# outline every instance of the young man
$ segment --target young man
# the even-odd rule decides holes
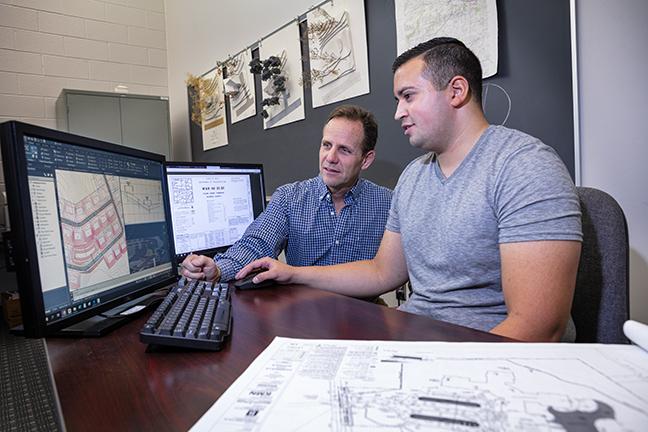
[[[371,113],[357,106],[346,105],[333,109],[324,128],[319,153],[320,176],[314,178],[282,186],[276,190],[268,207],[248,228],[242,237],[224,253],[218,254],[213,258],[191,254],[182,263],[184,276],[195,279],[230,280],[243,266],[256,259],[266,256],[276,257],[285,246],[287,263],[297,266],[328,265],[373,258],[378,249],[388,215],[391,199],[391,190],[360,178],[360,173],[371,165],[375,157],[375,148],[378,132],[377,125]]]
[[[414,291],[402,310],[523,340],[552,341],[574,339],[570,311],[582,239],[579,202],[569,175],[556,153],[537,139],[518,131],[488,124],[481,106],[481,67],[475,55],[458,40],[450,38],[435,38],[401,54],[394,63],[394,94],[398,103],[395,115],[412,145],[430,152],[408,165],[399,179],[382,242],[376,257],[371,260],[324,268],[294,268],[265,259],[249,264],[237,276],[242,277],[255,267],[268,268],[255,281],[270,279],[285,283],[299,283],[356,296],[378,295],[402,285],[409,277]]]

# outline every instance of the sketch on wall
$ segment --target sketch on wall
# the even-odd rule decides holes
[[[224,93],[223,89],[222,68],[218,66],[215,70],[203,76],[200,82],[200,96],[205,102],[204,106],[201,113],[202,119],[202,128],[203,150],[208,150],[214,148],[223,146],[228,144]]]
[[[226,62],[227,68],[227,77],[224,81],[225,94],[229,97],[230,107],[230,118],[232,124],[255,115],[256,113],[254,78],[248,67],[252,57],[250,49],[246,49],[236,56],[230,59]]]
[[[366,26],[365,18],[364,1],[348,0],[336,0],[325,4],[311,11],[307,15],[310,65],[310,71],[309,75],[312,97],[313,108],[336,102],[369,93],[369,71],[367,53]]]
[[[264,118],[264,129],[275,127],[304,119],[303,87],[301,86],[302,74],[301,49],[299,30],[297,21],[286,26],[262,41],[259,45],[259,58],[266,59],[274,55],[281,60],[281,74],[285,79],[284,85],[285,89],[279,95],[279,103],[266,108],[268,116]],[[274,90],[271,79],[263,83],[263,98],[274,98]]]
[[[397,49],[399,54],[413,47],[434,37],[445,36],[457,38],[473,51],[480,60],[483,71],[483,79],[497,74],[498,52],[498,26],[496,0],[475,0],[467,1],[445,0],[395,0],[395,13],[397,32]]]

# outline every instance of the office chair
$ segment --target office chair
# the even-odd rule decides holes
[[[584,187],[577,187],[577,192],[580,200],[582,215],[583,243],[578,271],[573,303],[571,311],[577,333],[576,342],[595,343],[627,343],[622,328],[623,324],[629,317],[629,245],[627,225],[623,211],[615,199],[601,190]]]

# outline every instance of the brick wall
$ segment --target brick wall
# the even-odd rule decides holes
[[[117,85],[125,85],[133,94],[168,95],[164,0],[0,0],[0,122],[14,119],[56,129],[55,102],[62,88],[104,91],[113,91]],[[0,168],[0,190],[5,191],[4,178]],[[4,224],[4,219],[0,211],[0,225]]]

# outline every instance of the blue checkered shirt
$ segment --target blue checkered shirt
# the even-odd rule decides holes
[[[221,281],[231,280],[243,266],[256,259],[267,256],[276,257],[285,247],[287,264],[298,266],[329,265],[373,258],[379,247],[388,215],[392,196],[391,190],[361,178],[344,198],[345,205],[337,215],[330,194],[320,176],[310,179],[281,186],[275,191],[267,208],[248,228],[240,240],[223,253],[215,255],[214,259],[221,271]]]

